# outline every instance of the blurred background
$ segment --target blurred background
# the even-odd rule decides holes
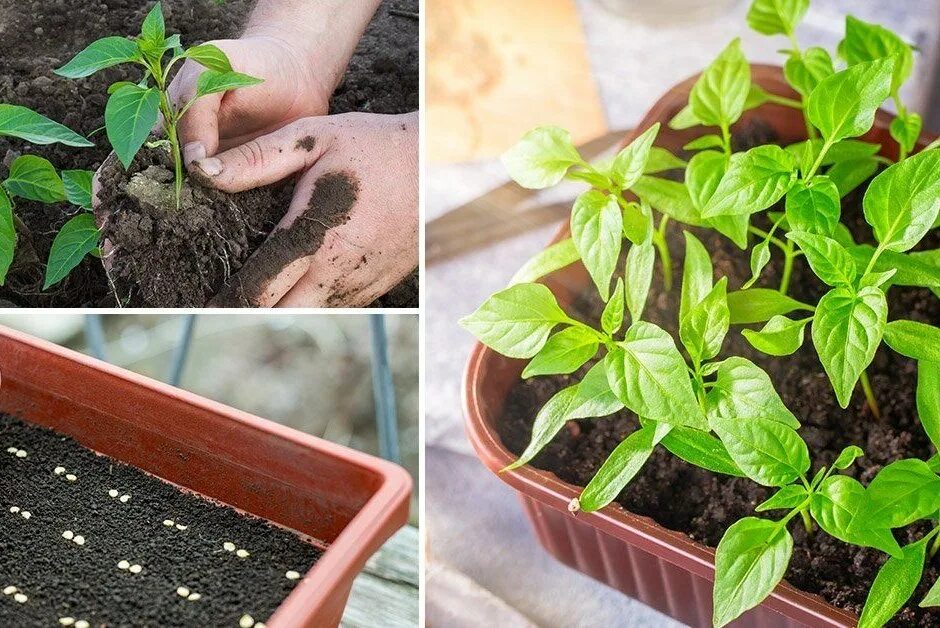
[[[437,625],[571,626],[588,617],[591,625],[676,626],[675,622],[554,561],[537,545],[513,493],[478,461],[464,433],[460,409],[461,375],[473,341],[455,322],[475,309],[488,295],[502,288],[527,259],[543,248],[570,211],[578,186],[531,194],[509,182],[497,157],[534,126],[551,123],[569,129],[576,144],[597,157],[612,150],[668,88],[701,71],[733,37],[742,37],[746,57],[753,63],[781,63],[777,50],[786,46],[785,38],[760,36],[747,28],[748,0],[427,0],[426,125],[428,164],[425,180],[427,325],[426,476],[428,551],[428,620]],[[844,34],[845,14],[885,25],[917,46],[915,69],[902,97],[925,118],[925,130],[940,131],[940,64],[940,0],[813,0],[797,36],[804,48],[816,44],[832,50]]]

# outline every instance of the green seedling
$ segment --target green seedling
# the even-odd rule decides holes
[[[116,36],[107,37],[94,42],[55,72],[60,76],[76,79],[89,76],[100,70],[125,63],[135,64],[144,68],[143,76],[137,84],[124,81],[110,85],[105,117],[107,135],[116,155],[127,169],[160,119],[168,147],[174,161],[176,200],[179,207],[183,178],[183,166],[177,129],[179,122],[196,100],[204,96],[259,84],[262,80],[234,71],[224,51],[211,44],[202,44],[183,49],[179,35],[167,36],[161,5],[158,1],[145,19],[139,35],[132,39]],[[187,58],[207,68],[198,78],[195,95],[186,103],[172,103],[167,91],[173,66]]]

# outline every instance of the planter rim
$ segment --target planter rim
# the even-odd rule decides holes
[[[464,371],[462,391],[462,404],[468,438],[482,463],[503,481],[522,494],[556,510],[567,512],[567,504],[580,494],[582,487],[563,481],[551,472],[538,469],[528,464],[510,471],[500,471],[518,458],[504,446],[484,407],[487,394],[482,385],[483,371],[495,361],[524,363],[504,357],[477,341],[474,345]],[[601,531],[635,545],[697,575],[713,581],[715,550],[690,538],[687,534],[667,529],[649,517],[636,515],[615,502],[597,511],[572,515]],[[796,611],[801,620],[818,620],[828,626],[856,626],[858,619],[857,615],[829,603],[820,596],[803,591],[783,581],[762,604],[789,617]],[[671,118],[670,112],[675,112],[687,103],[689,90],[701,74],[695,74],[670,89],[653,105],[640,124],[624,138],[621,147],[625,146],[651,125]],[[780,65],[751,64],[752,80],[770,93],[798,97],[785,81]],[[862,140],[876,134],[886,135],[893,115],[879,108],[873,128]],[[564,220],[548,244],[554,243],[570,235],[568,222]],[[896,145],[882,143],[881,154],[897,159]],[[920,149],[936,137],[924,131],[919,144]],[[765,104],[757,109],[763,111],[785,109],[779,105]],[[550,275],[545,282],[553,287]]]
[[[225,405],[58,345],[0,325],[0,341],[9,341],[49,355],[61,358],[176,401],[190,407],[225,417],[255,433],[264,434],[369,473],[378,478],[377,486],[368,499],[332,542],[316,544],[326,548],[323,554],[279,606],[268,622],[269,626],[282,628],[306,625],[313,609],[323,606],[335,595],[342,595],[373,552],[398,529],[407,523],[410,497],[413,484],[410,474],[398,465]],[[174,481],[160,478],[212,501],[226,503],[219,499],[189,488]],[[6,367],[0,385],[14,378]],[[254,516],[260,516],[230,504],[225,504]],[[109,457],[122,460],[117,456],[106,452]],[[80,443],[82,438],[71,435]]]

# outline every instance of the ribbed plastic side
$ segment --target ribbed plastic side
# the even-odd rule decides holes
[[[560,561],[693,628],[711,628],[712,600],[712,582],[708,580],[603,532],[566,512],[556,510],[518,492],[521,502],[535,530],[538,540],[547,551]],[[731,625],[735,628],[804,628],[804,624],[792,620],[768,608],[762,606],[752,610]]]

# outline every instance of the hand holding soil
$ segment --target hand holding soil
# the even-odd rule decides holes
[[[418,213],[417,113],[397,116],[347,114],[338,116],[306,118],[212,157],[194,162],[190,169],[204,184],[232,194],[275,183],[293,174],[299,174],[290,208],[276,229],[212,302],[215,306],[303,307],[367,305],[398,283],[417,265]]]

